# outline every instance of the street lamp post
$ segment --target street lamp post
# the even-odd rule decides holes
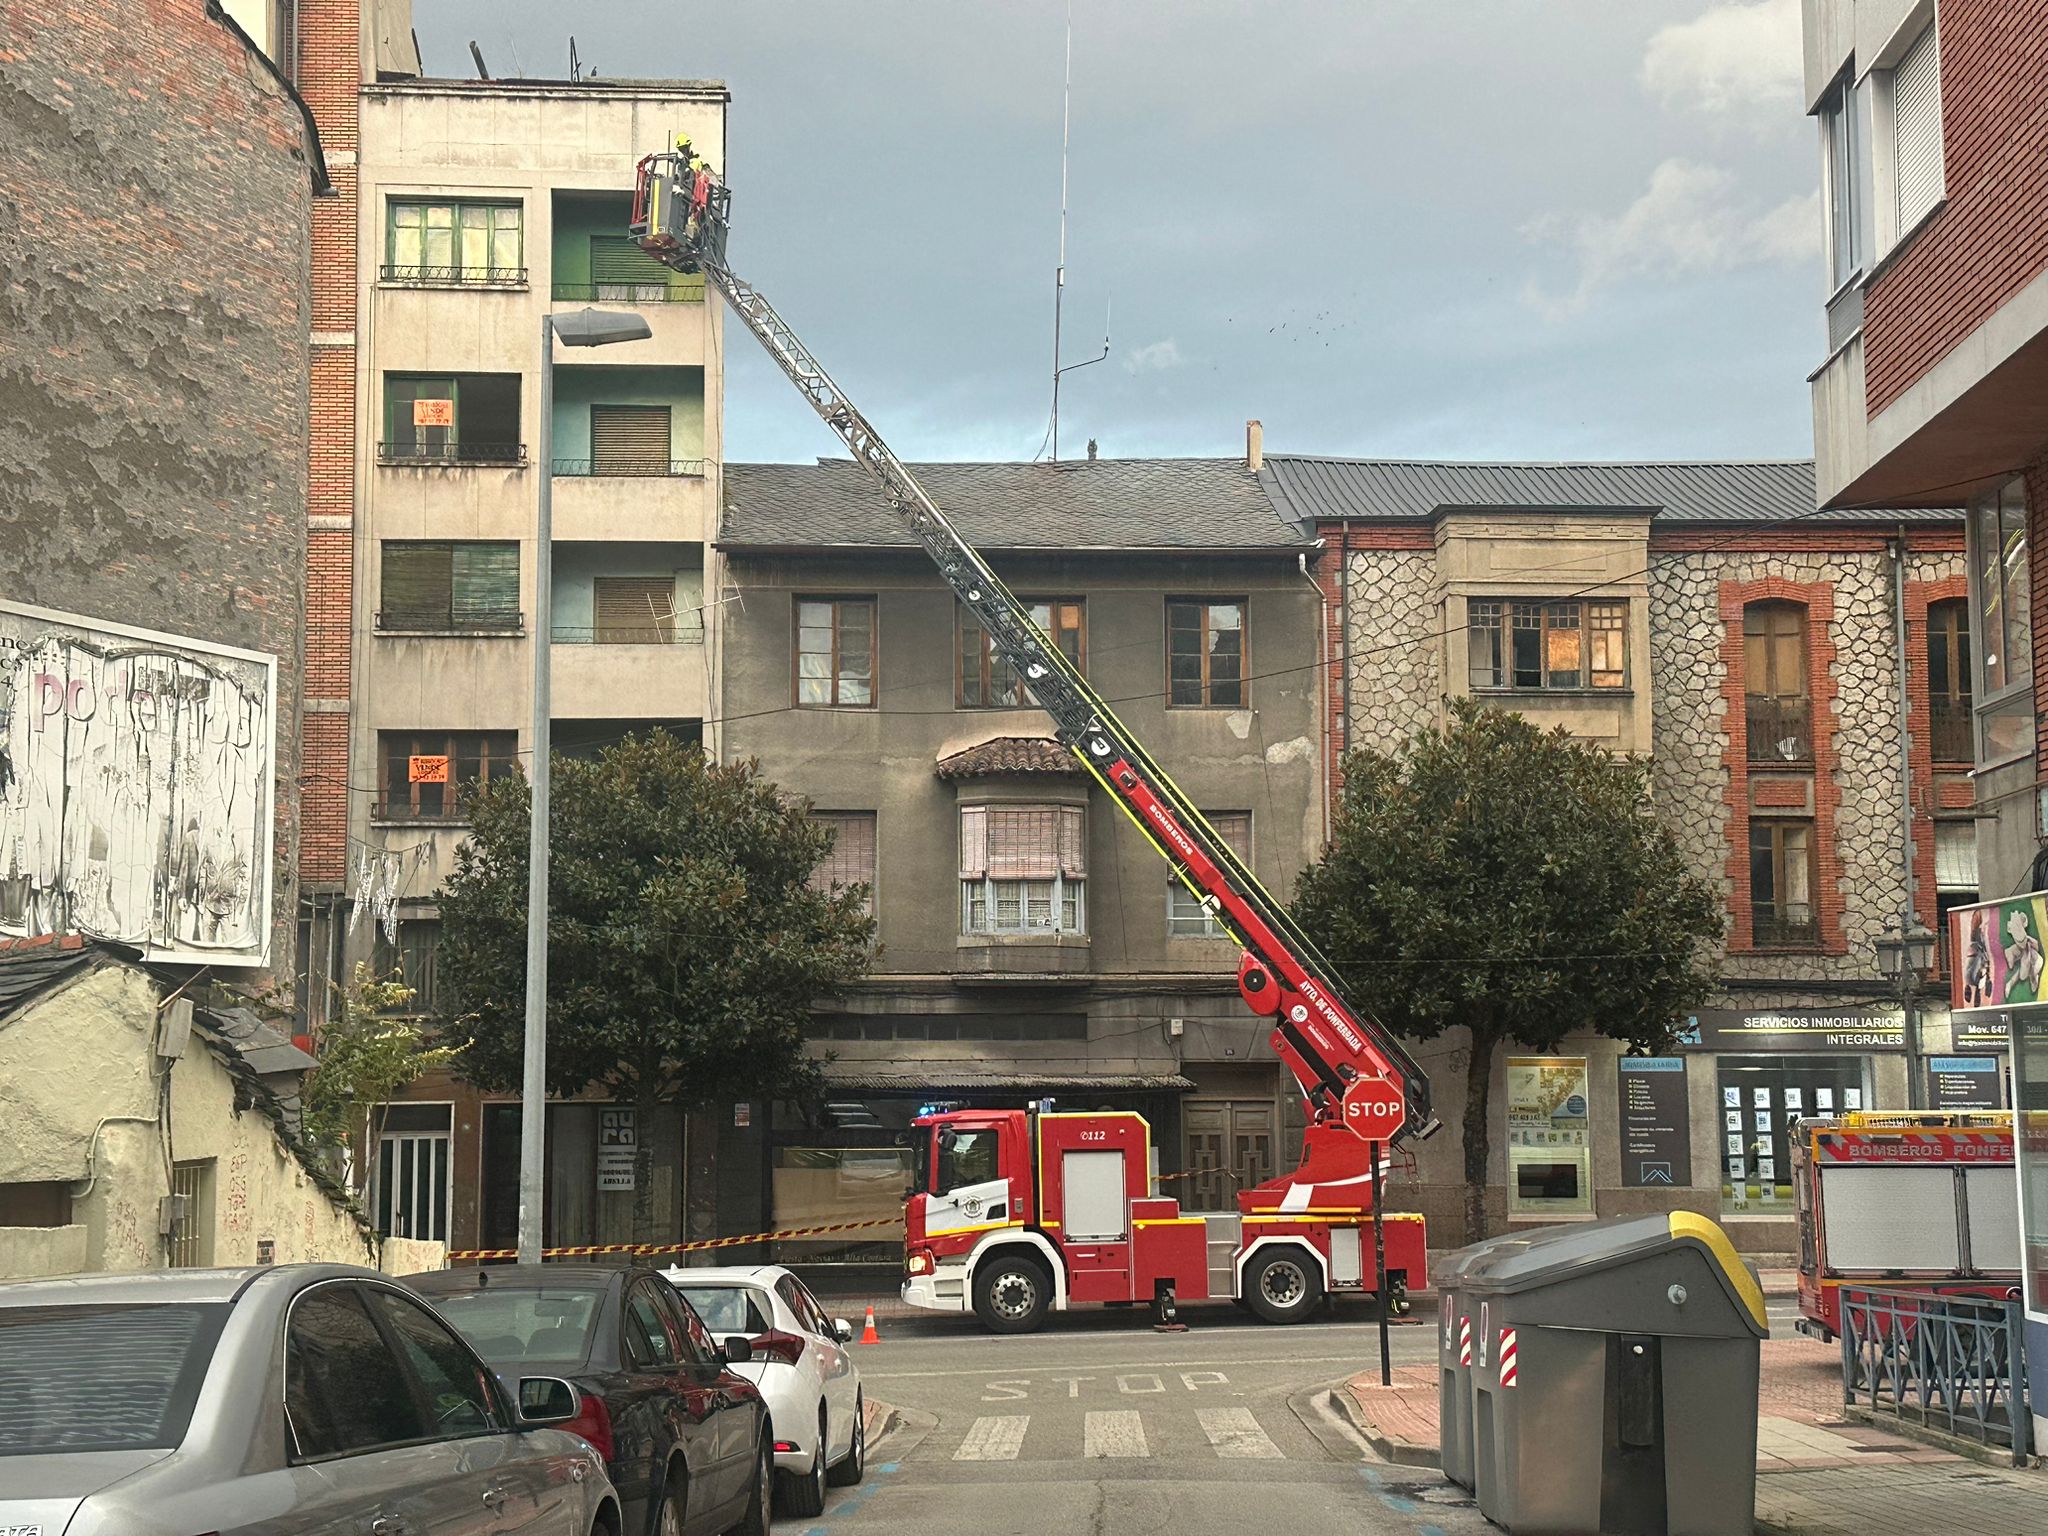
[[[1897,984],[1902,1007],[1902,1023],[1909,1108],[1924,1108],[1924,1087],[1917,1004],[1920,981],[1934,969],[1935,935],[1907,913],[1897,928],[1888,930],[1876,941],[1877,961],[1880,973]]]
[[[596,346],[649,338],[651,329],[641,315],[586,309],[559,317],[544,313],[540,328],[539,495],[535,545],[534,668],[531,731],[529,883],[517,1260],[524,1265],[542,1261],[545,1154],[546,1005],[548,944],[551,728],[553,340],[557,337],[567,346]]]

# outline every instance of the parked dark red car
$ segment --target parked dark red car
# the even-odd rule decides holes
[[[582,1435],[602,1454],[621,1501],[626,1536],[713,1536],[736,1529],[744,1536],[767,1536],[771,1519],[773,1453],[766,1408],[757,1389],[728,1368],[752,1356],[747,1339],[713,1340],[690,1305],[652,1270],[551,1264],[443,1270],[407,1279],[500,1373],[534,1375],[545,1361],[547,1374],[569,1379],[583,1395],[580,1417],[561,1426]]]

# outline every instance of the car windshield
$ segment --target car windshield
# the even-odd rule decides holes
[[[602,1293],[598,1287],[550,1286],[543,1288],[492,1285],[488,1288],[430,1295],[428,1299],[470,1342],[487,1361],[582,1360],[587,1353]]]
[[[722,1286],[681,1283],[676,1287],[698,1313],[706,1328],[715,1335],[725,1336],[734,1334],[757,1335],[767,1332],[771,1326],[767,1319],[768,1305],[759,1293],[748,1287],[734,1285]]]
[[[0,1307],[0,1455],[175,1448],[182,1440],[229,1306],[225,1304],[187,1305]]]

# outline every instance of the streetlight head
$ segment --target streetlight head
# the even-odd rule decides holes
[[[637,314],[584,308],[578,311],[553,317],[553,330],[564,344],[570,346],[591,347],[649,338],[652,332],[645,318]]]
[[[1888,979],[1898,980],[1903,968],[1905,943],[1895,932],[1888,932],[1876,939],[1876,959],[1879,972]]]

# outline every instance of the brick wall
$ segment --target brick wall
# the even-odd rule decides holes
[[[298,105],[241,40],[195,0],[12,0],[0,10],[0,141],[7,161],[0,197],[0,593],[42,605],[278,656],[273,961],[281,970],[291,952],[295,903],[305,529],[312,150]]]
[[[1875,418],[2048,265],[2048,93],[2039,88],[2048,75],[2048,0],[1943,0],[1939,10],[1946,201],[1866,290],[1864,324],[1867,412]]]
[[[308,0],[301,5],[298,80],[326,145],[335,195],[316,207],[312,231],[312,351],[308,513],[315,521],[309,540],[306,630],[309,715],[306,739],[304,828],[299,874],[310,887],[337,888],[346,875],[349,754],[345,709],[351,693],[356,459],[357,201],[361,64],[359,0]]]

